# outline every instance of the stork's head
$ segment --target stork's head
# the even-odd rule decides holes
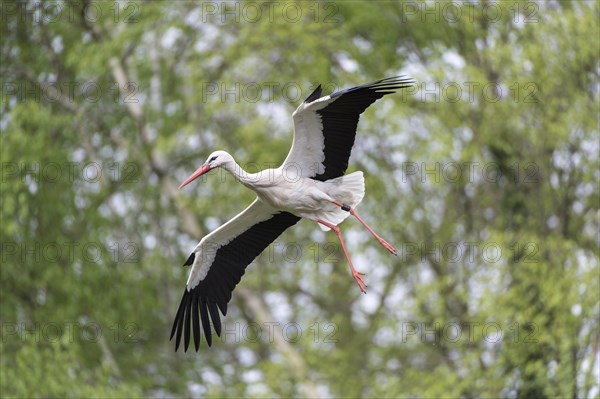
[[[220,167],[234,163],[234,159],[230,154],[225,151],[218,150],[210,154],[205,162],[190,176],[179,186],[179,189],[183,187],[204,174],[211,170],[215,168]]]

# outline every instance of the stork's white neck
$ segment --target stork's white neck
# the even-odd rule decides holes
[[[260,178],[260,173],[252,173],[245,171],[232,157],[231,161],[230,161],[222,165],[223,170],[224,169],[234,176],[239,182],[248,187],[252,188],[255,184]]]

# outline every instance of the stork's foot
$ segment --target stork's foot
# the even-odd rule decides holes
[[[395,248],[380,236],[376,236],[376,238],[380,243],[380,244],[388,250],[392,254],[397,256],[397,252]]]
[[[359,272],[354,269],[353,271],[352,269],[352,276],[356,282],[359,286],[361,292],[366,294],[366,289],[367,285],[361,276],[365,275],[365,273]]]

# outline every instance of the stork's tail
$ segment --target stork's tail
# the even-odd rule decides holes
[[[335,200],[348,205],[354,209],[362,200],[365,193],[363,171],[358,171],[347,175],[332,179],[323,182],[326,186],[327,193]],[[350,215],[350,213],[333,204],[331,208],[318,214],[319,218],[334,225],[338,225],[340,223]],[[323,231],[331,230],[322,224],[319,225]]]

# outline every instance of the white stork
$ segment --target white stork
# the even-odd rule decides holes
[[[253,203],[231,220],[203,238],[183,265],[191,265],[186,287],[175,318],[170,339],[176,336],[175,351],[179,346],[183,332],[186,352],[189,345],[192,330],[196,351],[200,346],[201,324],[208,346],[212,343],[209,316],[217,336],[221,334],[221,322],[218,310],[225,316],[232,292],[250,263],[285,230],[303,218],[316,221],[323,230],[333,229],[341,244],[352,274],[361,291],[365,292],[366,285],[360,273],[353,267],[338,225],[352,213],[391,254],[396,254],[396,250],[368,226],[354,210],[364,196],[364,179],[361,171],[344,176],[354,142],[360,114],[379,98],[411,85],[413,80],[398,76],[343,90],[321,98],[321,85],[293,112],[294,130],[293,146],[283,164],[278,169],[269,169],[256,173],[244,172],[228,152],[216,151],[187,179],[181,184],[181,188],[212,169],[220,167],[228,171],[241,183],[255,192],[258,196]]]

